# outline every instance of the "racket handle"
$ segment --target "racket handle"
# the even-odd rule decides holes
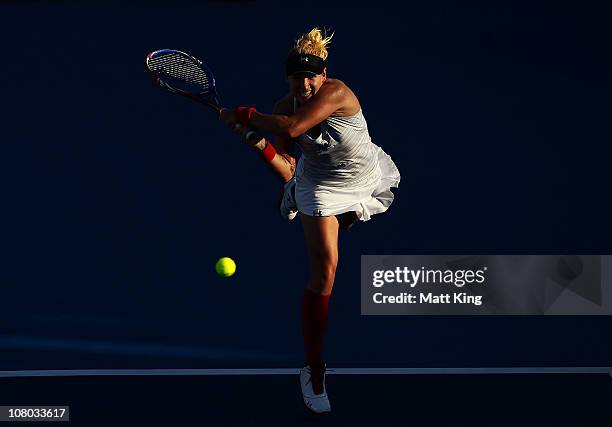
[[[245,134],[244,139],[250,142],[258,142],[261,138],[255,131],[251,130],[250,130]]]
[[[247,143],[254,144],[260,141],[263,137],[253,130],[251,130],[242,126],[242,125],[237,124],[235,125],[234,126],[234,131],[241,135],[242,137]]]

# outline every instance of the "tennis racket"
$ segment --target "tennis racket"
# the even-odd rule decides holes
[[[223,108],[215,86],[215,79],[211,70],[199,60],[185,52],[169,49],[153,51],[147,55],[145,63],[149,75],[159,86],[172,92],[186,97],[209,107],[217,113]],[[233,129],[238,133],[248,142],[255,143],[263,138],[257,132],[247,129],[237,123]]]

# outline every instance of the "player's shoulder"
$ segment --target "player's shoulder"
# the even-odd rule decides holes
[[[288,115],[293,114],[294,110],[294,99],[291,94],[287,94],[287,95],[275,103],[273,111],[274,114],[279,114]]]
[[[328,92],[325,96],[336,98],[341,106],[338,110],[334,112],[333,116],[350,116],[355,114],[359,111],[361,107],[356,95],[343,81],[336,79],[327,79],[326,83]]]
[[[330,96],[339,97],[343,99],[351,99],[355,97],[355,95],[351,89],[342,81],[338,79],[334,79],[328,78],[323,86],[325,88],[323,92],[328,94],[325,96]]]
[[[325,82],[328,88],[337,91],[351,91],[349,87],[341,80],[334,78],[328,78]]]
[[[327,78],[326,83],[327,84],[334,87],[348,87],[343,81],[336,78]]]

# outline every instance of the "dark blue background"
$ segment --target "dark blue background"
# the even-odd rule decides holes
[[[399,11],[395,2],[356,3],[158,2],[92,2],[85,6],[72,2],[6,2],[0,6],[2,139],[0,144],[1,212],[0,369],[171,367],[281,367],[301,364],[300,304],[308,270],[300,223],[285,224],[276,213],[277,182],[265,166],[203,107],[154,87],[144,73],[143,60],[147,52],[167,47],[188,51],[207,62],[216,73],[220,93],[226,105],[249,104],[267,112],[286,91],[282,61],[296,35],[317,25],[335,30],[329,61],[329,75],[343,80],[359,95],[373,140],[392,156],[403,175],[391,210],[341,236],[339,269],[331,305],[327,352],[329,363],[338,366],[612,366],[611,317],[464,317],[360,316],[359,264],[361,254],[480,253],[610,253],[610,88],[609,27],[605,11],[560,3],[472,2],[431,2]],[[236,259],[239,271],[230,279],[217,278],[213,263],[223,255]]]

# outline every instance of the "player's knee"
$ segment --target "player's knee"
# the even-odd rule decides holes
[[[333,283],[335,276],[337,266],[337,262],[330,262],[324,264],[321,270],[322,274],[321,276],[323,281],[327,284],[329,283]]]
[[[338,262],[338,256],[336,252],[326,250],[322,248],[322,249],[311,255],[312,259],[311,261],[315,264],[322,270],[330,272],[332,271],[335,272]]]
[[[309,283],[308,288],[311,292],[324,296],[329,295],[332,293],[333,283],[331,285],[327,286],[321,286],[317,284]]]
[[[315,281],[320,284],[320,287],[326,288],[332,286],[334,281],[337,265],[337,257],[329,256],[316,260],[315,264],[316,264],[311,272],[311,279]]]
[[[316,274],[311,275],[308,285],[308,288],[312,291],[320,295],[327,295],[331,293],[334,283],[335,275],[335,271],[328,270],[327,272],[323,272]]]

